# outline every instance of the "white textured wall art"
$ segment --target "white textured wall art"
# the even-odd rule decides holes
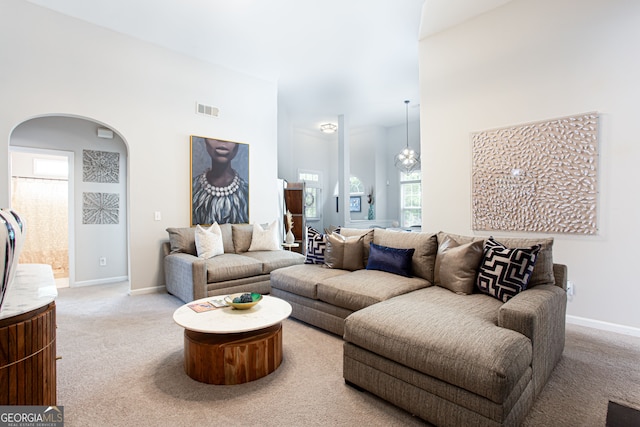
[[[103,193],[85,192],[83,195],[83,224],[119,224],[119,194],[115,193]]]
[[[83,150],[83,181],[86,182],[111,183],[119,183],[119,153],[115,152],[110,152],[90,150]]]
[[[477,230],[493,230],[562,233],[596,234],[597,228],[598,113],[586,113],[573,116],[479,132],[472,134],[472,229]]]

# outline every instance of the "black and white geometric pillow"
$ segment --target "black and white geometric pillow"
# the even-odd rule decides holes
[[[314,229],[313,227],[307,226],[307,250],[305,262],[307,264],[324,264],[325,260],[326,240],[325,235]]]
[[[526,289],[533,272],[538,252],[542,246],[536,245],[529,248],[509,249],[491,237],[485,242],[483,258],[479,268],[476,284],[479,290],[505,302],[520,292]]]

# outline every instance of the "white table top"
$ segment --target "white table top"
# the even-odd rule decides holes
[[[198,313],[190,308],[189,304],[223,299],[224,296],[207,297],[179,307],[174,313],[173,318],[176,323],[186,329],[198,332],[218,334],[247,332],[266,328],[277,324],[291,315],[292,308],[289,303],[281,299],[264,295],[257,305],[247,310],[238,310],[231,307],[223,307],[208,311]]]
[[[33,310],[43,307],[54,301],[58,294],[51,266],[44,264],[17,264],[16,271],[14,279],[8,288],[0,313],[0,319],[4,319],[26,313]]]

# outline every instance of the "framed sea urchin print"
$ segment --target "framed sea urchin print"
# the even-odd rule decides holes
[[[190,209],[191,223],[192,227],[197,224],[208,225],[216,222],[220,224],[231,223],[249,223],[249,145],[215,138],[191,136],[190,141],[191,158]]]

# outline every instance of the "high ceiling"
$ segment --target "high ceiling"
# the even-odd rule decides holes
[[[317,129],[320,123],[337,120],[338,114],[345,114],[352,128],[374,124],[389,126],[405,123],[404,99],[410,99],[412,119],[418,115],[419,92],[418,71],[418,40],[505,3],[510,0],[185,0],[106,0],[98,1],[76,0],[27,0],[34,4],[216,64],[254,76],[278,82],[280,105],[286,109],[294,126]]]

